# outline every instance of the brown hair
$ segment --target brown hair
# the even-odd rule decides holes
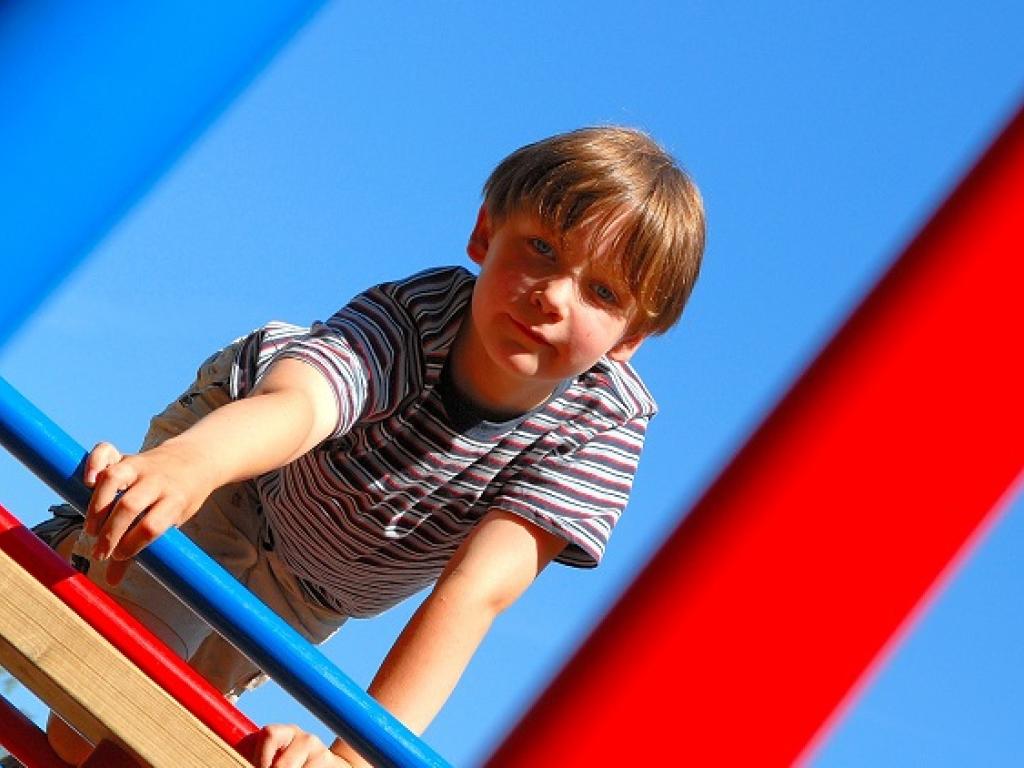
[[[616,270],[636,301],[637,311],[632,330],[644,334],[662,334],[679,319],[699,272],[705,241],[705,218],[701,197],[693,181],[657,143],[639,130],[616,127],[591,127],[557,135],[520,148],[502,161],[486,181],[483,192],[487,211],[496,220],[513,211],[532,211],[553,228],[563,233],[586,224],[593,224],[594,240],[611,239],[610,252],[617,256]]]

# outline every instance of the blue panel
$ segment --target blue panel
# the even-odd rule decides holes
[[[320,4],[322,0],[281,0],[257,2],[238,0],[127,3],[110,0],[23,0],[0,4],[0,258],[5,277],[0,312],[0,346],[10,337],[22,320],[172,162]]]

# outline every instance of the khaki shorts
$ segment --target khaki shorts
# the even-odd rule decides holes
[[[274,553],[260,543],[266,541],[265,522],[254,483],[249,481],[225,486],[212,493],[196,515],[181,527],[182,531],[308,640],[317,645],[330,637],[347,617],[307,602],[293,576]],[[112,588],[104,578],[106,563],[92,561],[87,573],[91,579],[223,693],[233,698],[267,680],[261,670],[213,630],[206,623],[138,565],[133,564],[120,584]],[[234,344],[204,362],[191,388],[152,420],[142,448],[148,449],[181,432],[230,399],[224,385],[235,354]],[[82,535],[74,548],[76,555],[84,556],[91,547]]]

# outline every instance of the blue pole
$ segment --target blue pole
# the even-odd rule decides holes
[[[144,567],[266,672],[315,716],[350,743],[374,765],[398,768],[444,767],[449,764],[369,696],[301,636],[177,529],[171,529],[136,557]],[[67,501],[84,513],[91,492],[81,480],[86,451],[0,376],[0,444]]]

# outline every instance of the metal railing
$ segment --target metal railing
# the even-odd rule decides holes
[[[335,666],[325,656],[177,529],[169,530],[136,557],[142,566],[276,681],[287,692],[373,764],[390,768],[440,768],[450,765]],[[91,492],[81,480],[87,451],[8,383],[0,377],[0,444],[81,513],[86,509]]]

